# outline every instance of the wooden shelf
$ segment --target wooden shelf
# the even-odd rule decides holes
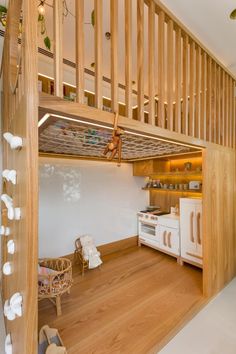
[[[142,190],[161,191],[175,192],[180,193],[191,193],[195,194],[195,193],[199,194],[203,192],[202,191],[201,189],[199,190],[192,190],[186,189],[188,190],[172,189],[156,188],[149,188],[143,187]]]
[[[179,171],[175,172],[161,172],[153,173],[149,176],[151,177],[152,176],[197,176],[201,177],[202,175],[202,171]]]

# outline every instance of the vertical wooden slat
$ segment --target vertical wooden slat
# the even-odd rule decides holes
[[[213,97],[212,108],[212,131],[211,135],[212,139],[212,142],[216,142],[216,114],[217,116],[216,107],[216,99],[217,101],[216,92],[216,62],[214,61],[212,61],[212,93]]]
[[[181,49],[181,29],[179,26],[176,30],[176,34],[175,55],[175,103],[175,131],[179,133],[181,133],[181,66],[182,62]]]
[[[163,11],[160,11],[160,12],[158,16],[158,126],[162,127],[163,129],[165,126],[165,110],[164,106],[165,86],[164,61],[165,60],[164,55],[164,27],[165,15]]]
[[[221,139],[220,144],[224,145],[225,129],[225,96],[224,92],[225,86],[225,77],[224,73],[225,73],[223,69],[221,69]]]
[[[188,106],[189,78],[189,55],[188,44],[189,40],[187,34],[184,34],[183,39],[183,130],[182,132],[187,135],[188,135],[189,126],[188,121]]]
[[[174,36],[173,22],[170,18],[167,25],[167,128],[172,131],[173,129],[173,85],[174,67],[173,46],[173,34]]]
[[[142,122],[144,122],[144,0],[137,0],[137,85],[138,89],[137,98],[137,103],[138,107],[137,108],[138,114],[137,118]]]
[[[192,41],[190,43],[190,76],[189,95],[189,134],[192,136],[196,135],[195,134],[194,128],[195,126],[194,122],[195,118],[195,107],[194,103],[195,99],[195,54],[195,43],[196,42]]]
[[[102,39],[103,33],[102,31],[103,27],[103,18],[102,14],[103,0],[94,0],[94,4],[95,26],[94,30],[95,38],[95,106],[98,108],[102,109],[103,104],[102,91],[102,53],[103,43]]]
[[[125,92],[126,116],[130,118],[132,118],[132,0],[125,0],[125,87]]]
[[[229,118],[229,76],[226,72],[225,77],[225,146],[228,146],[228,136]]]
[[[153,0],[150,0],[148,12],[148,62],[149,60],[148,67],[148,72],[149,94],[149,123],[154,125],[155,121],[155,96],[154,75],[154,64],[155,55],[154,51],[155,45],[154,46],[155,36],[155,5]]]
[[[235,114],[236,116],[235,107],[236,102],[235,99],[235,82],[234,80],[233,89],[233,147],[235,150],[236,146],[236,118]]]
[[[217,65],[216,70],[216,141],[214,141],[218,144],[219,144],[220,138],[220,102],[220,67],[221,66]]]
[[[233,96],[232,89],[232,79],[233,78],[229,77],[229,119],[228,134],[229,138],[228,142],[228,146],[231,147],[232,145],[232,133],[231,135],[232,131],[232,94]]]
[[[196,108],[195,121],[195,137],[200,138],[200,126],[201,112],[200,108],[201,100],[201,50],[200,46],[197,45],[196,50],[196,105],[195,110]]]
[[[118,0],[110,0],[110,17],[111,39],[111,107],[114,112],[118,112]]]
[[[206,136],[208,141],[212,141],[212,75],[211,71],[212,67],[212,58],[209,56],[208,55],[207,62],[207,87],[206,106]]]
[[[75,15],[76,13],[75,19],[76,27],[75,31],[76,45],[76,101],[83,104],[84,102],[84,0],[79,0],[75,2]]]
[[[54,0],[53,5],[53,13],[54,19],[53,17],[54,25],[54,95],[61,97],[63,97],[63,49],[62,45],[63,41],[62,42],[63,34],[63,0]]]
[[[207,140],[206,139],[206,58],[207,60],[206,52],[204,51],[202,52],[201,65],[202,63],[201,68],[201,112],[200,131],[201,139]]]

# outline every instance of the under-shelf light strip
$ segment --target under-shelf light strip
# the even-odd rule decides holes
[[[56,114],[51,114],[47,113],[39,120],[38,125],[38,127],[42,126],[47,120],[50,116],[66,120],[89,125],[106,129],[113,130],[113,127],[110,127],[105,125],[99,124],[73,118],[60,115]],[[155,140],[169,143],[173,143],[177,145],[184,146],[196,149],[198,150],[202,148],[198,147],[196,147],[188,144],[172,141],[165,139],[144,134],[130,131],[128,130],[124,130],[125,133],[128,134],[136,136],[138,136]]]

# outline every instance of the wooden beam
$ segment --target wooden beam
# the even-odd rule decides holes
[[[114,112],[118,112],[118,0],[110,0],[110,18],[111,40],[111,107],[113,111]]]
[[[220,118],[221,120],[220,113],[221,106],[220,97],[220,68],[217,64],[216,71],[216,139],[215,141],[218,145],[220,142]]]
[[[173,83],[174,71],[173,40],[174,31],[173,26],[173,21],[169,20],[167,24],[167,128],[172,131],[173,131],[173,96],[174,98],[173,91]]]
[[[126,107],[125,108],[127,117],[132,118],[132,1],[130,0],[125,0],[125,103]]]
[[[225,81],[225,146],[228,146],[229,142],[229,137],[228,133],[229,129],[229,76],[230,75],[226,74]]]
[[[76,26],[75,30],[76,44],[76,101],[83,104],[84,102],[84,0],[77,0],[75,3],[75,15],[76,13],[75,20]]]
[[[163,11],[161,11],[158,16],[158,126],[164,128],[165,128],[165,110],[164,106],[165,94],[165,83],[164,62],[165,58],[164,51],[164,27],[165,15]]]
[[[155,7],[154,2],[155,1],[151,0],[148,9],[148,73],[149,95],[149,118],[148,122],[151,124],[155,124],[155,92],[154,77],[155,53],[154,48],[155,50]]]
[[[63,40],[62,42],[63,34],[63,0],[54,0],[53,3],[53,15],[54,37],[54,95],[61,97],[63,97]]]
[[[233,147],[235,150],[236,146],[236,110],[235,112],[236,106],[235,89],[235,80],[233,80]]]
[[[229,77],[229,120],[228,133],[229,137],[228,146],[231,147],[232,147],[232,128],[233,114],[232,110],[233,106],[233,92],[232,88],[233,86],[233,82],[232,77]]]
[[[175,131],[179,133],[181,133],[181,70],[182,62],[181,41],[181,28],[177,26],[176,33],[175,54],[175,105]]]
[[[144,122],[144,0],[137,0],[137,84],[138,88],[137,99],[137,119],[141,121],[142,122]]]
[[[102,55],[103,43],[102,39],[103,33],[103,19],[102,12],[103,4],[103,0],[94,0],[94,6],[95,24],[94,28],[95,40],[95,90],[95,106],[100,109],[102,109],[103,104],[102,91],[102,79],[103,81],[102,72]]]

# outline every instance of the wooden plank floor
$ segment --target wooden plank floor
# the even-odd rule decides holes
[[[190,266],[179,266],[174,258],[168,256],[146,247],[133,248],[110,257],[103,264],[101,270],[95,269],[86,272],[84,277],[80,276],[78,267],[74,267],[74,284],[69,295],[65,294],[62,298],[62,316],[57,317],[53,306],[47,299],[39,303],[39,328],[46,323],[58,329],[68,350],[68,354],[89,354],[93,353],[100,354],[144,354],[157,351],[171,333],[197,308],[204,302],[202,294],[202,275],[200,270]]]

